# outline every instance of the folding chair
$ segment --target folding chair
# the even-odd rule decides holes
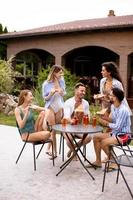
[[[34,167],[35,172],[36,170],[36,160],[39,156],[44,146],[44,144],[49,143],[51,143],[52,147],[52,151],[53,161],[53,167],[54,165],[54,160],[53,145],[53,141],[50,139],[49,139],[42,141],[36,141],[34,142],[28,141],[29,136],[29,132],[25,141],[21,140],[25,143],[24,144],[17,158],[16,163],[17,164],[25,147],[27,143],[32,144],[33,148],[33,153]],[[41,145],[41,147],[36,157],[35,145],[36,146],[37,145]],[[21,137],[21,134],[18,124],[16,123],[18,130],[20,134]]]
[[[109,164],[111,163],[115,163],[118,167],[116,180],[116,184],[117,184],[119,179],[119,175],[120,173],[122,177],[132,198],[133,200],[133,194],[126,179],[122,169],[121,166],[125,167],[129,167],[133,168],[133,147],[132,149],[130,145],[129,147],[129,142],[123,145],[120,144],[120,143],[117,145],[111,145],[110,148],[111,154],[113,158],[114,159],[111,159],[107,161],[106,160],[104,171],[103,181],[102,186],[102,191],[103,193],[104,189],[106,173],[109,172]],[[133,139],[132,137],[130,142],[133,141]]]

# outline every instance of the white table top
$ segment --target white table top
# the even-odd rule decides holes
[[[53,130],[66,133],[81,134],[92,134],[96,133],[101,132],[103,131],[103,127],[102,127],[98,125],[95,127],[94,127],[90,124],[85,126],[81,124],[75,125],[67,124],[65,127],[61,124],[55,124],[57,125],[53,125],[52,128]]]

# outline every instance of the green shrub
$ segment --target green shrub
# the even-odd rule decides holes
[[[40,105],[44,105],[44,101],[42,97],[42,85],[43,83],[47,78],[51,68],[49,65],[47,69],[42,68],[38,74],[37,77],[36,88],[34,90],[35,101]],[[75,74],[71,74],[71,72],[69,70],[65,69],[64,72],[64,77],[66,85],[66,94],[64,98],[64,100],[68,99],[69,97],[73,96],[74,86],[77,82],[78,82],[79,78],[78,76],[77,78]]]
[[[64,98],[65,100],[73,96],[74,94],[74,88],[75,84],[79,81],[79,76],[78,78],[75,74],[71,74],[71,72],[69,70],[65,69],[64,73],[64,77],[66,85],[66,94]]]
[[[14,85],[14,80],[12,74],[13,76],[13,72],[12,67],[10,61],[8,61],[0,60],[0,93],[11,93],[12,90]]]

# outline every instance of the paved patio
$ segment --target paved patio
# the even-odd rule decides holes
[[[93,181],[91,178],[82,167],[78,161],[73,161],[57,178],[56,175],[62,162],[60,154],[55,161],[55,167],[52,166],[52,162],[45,153],[45,148],[37,161],[37,169],[36,173],[33,169],[32,149],[30,145],[28,145],[20,160],[16,166],[15,162],[22,144],[17,128],[6,126],[0,125],[0,134],[1,132],[0,147],[0,200],[60,200],[106,200],[104,199],[113,200],[122,200],[131,199],[130,195],[121,177],[117,186],[114,178],[117,172],[108,173],[107,175],[105,189],[104,193],[101,192],[101,188],[103,175],[103,169],[89,169],[95,178]],[[95,161],[95,156],[93,146],[91,142],[87,147],[87,153],[88,157],[91,161]],[[125,169],[127,179],[131,186],[133,185],[133,170],[129,169]],[[59,135],[58,137],[58,143],[59,141]]]

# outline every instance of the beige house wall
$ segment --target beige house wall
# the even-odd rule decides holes
[[[35,48],[36,49],[41,49],[46,51],[50,53],[54,56],[55,56],[55,62],[59,64],[63,63],[62,62],[62,56],[68,52],[74,49],[87,46],[94,46],[103,47],[108,49],[116,53],[119,57],[119,68],[124,84],[125,88],[127,88],[127,77],[128,55],[132,53],[133,51],[133,32],[128,30],[126,31],[117,32],[115,31],[93,32],[81,32],[64,34],[52,35],[28,38],[19,38],[8,42],[8,46],[7,53],[8,58],[13,55],[15,55],[20,52],[23,51]]]

